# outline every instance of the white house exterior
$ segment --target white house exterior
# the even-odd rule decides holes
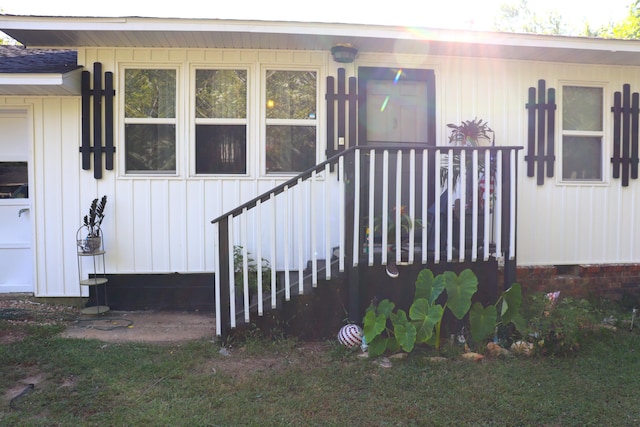
[[[82,103],[78,79],[65,88],[62,77],[48,89],[41,87],[43,77],[0,74],[0,161],[28,161],[29,200],[0,200],[0,254],[12,247],[11,257],[3,255],[3,268],[21,269],[22,275],[0,275],[0,292],[24,291],[43,297],[79,296],[75,235],[92,198],[108,195],[107,215],[103,224],[107,270],[112,274],[199,273],[216,271],[216,235],[209,221],[293,177],[303,167],[294,161],[287,166],[268,164],[265,143],[275,126],[308,130],[315,164],[327,159],[326,79],[344,68],[347,77],[357,77],[363,67],[399,70],[432,70],[435,77],[435,144],[448,145],[449,124],[478,117],[488,122],[495,133],[495,145],[522,147],[517,159],[517,266],[635,264],[640,262],[640,195],[637,178],[624,187],[613,172],[614,94],[628,84],[632,92],[640,91],[640,42],[570,37],[472,32],[360,25],[139,18],[80,18],[0,16],[0,29],[28,47],[76,49],[78,66],[91,72],[94,62],[113,75],[115,93],[113,130],[115,151],[113,170],[103,169],[101,179],[94,178],[94,169],[81,169]],[[528,92],[542,80],[556,91],[554,173],[538,185],[537,176],[527,176]],[[197,164],[198,126],[237,126],[246,131],[245,161],[230,173]],[[196,106],[199,73],[232,70],[245,85],[246,105],[228,117],[200,117]],[[164,117],[151,118],[125,114],[127,72],[134,79],[138,70],[158,70],[173,91]],[[315,95],[314,112],[303,117],[270,117],[268,92],[271,76],[307,73]],[[131,166],[135,148],[125,145],[126,133],[137,125],[169,129],[174,160],[168,167],[155,162],[147,169]],[[351,63],[334,62],[330,48],[347,42],[359,51]],[[324,253],[328,242],[320,239],[314,248],[305,248],[305,263],[310,252]],[[576,170],[572,150],[581,152],[586,166]],[[329,246],[337,245],[338,225],[331,228]],[[589,117],[585,128],[575,125],[574,116]],[[347,137],[335,142],[346,147],[358,144]],[[311,209],[302,199],[290,203]],[[6,237],[22,226],[21,236]],[[397,117],[402,128],[408,118]],[[412,135],[399,135],[402,140],[416,138]],[[339,191],[329,184],[324,191]]]

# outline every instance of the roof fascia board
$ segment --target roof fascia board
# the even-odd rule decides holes
[[[162,32],[166,34],[173,32],[238,32],[319,36],[332,36],[432,42],[459,44],[584,50],[610,52],[640,52],[640,40],[620,40],[565,36],[470,31],[356,24],[287,22],[283,21],[253,21],[209,19],[153,18],[127,17],[103,18],[97,17],[44,17],[5,15],[0,15],[0,30],[43,31],[59,31],[63,32],[84,31],[100,31],[117,32],[121,31],[142,32]]]
[[[0,73],[0,94],[3,87],[12,87],[12,92],[16,92],[16,88],[23,87],[29,88],[27,93],[32,93],[34,87],[42,88],[43,95],[50,94],[50,92],[71,95],[81,95],[81,75],[82,69],[77,69],[66,73],[50,73],[46,74],[28,73],[11,73],[4,74]]]

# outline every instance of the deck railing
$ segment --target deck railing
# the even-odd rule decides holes
[[[316,287],[320,273],[325,280],[330,280],[334,270],[341,272],[362,264],[373,265],[479,261],[497,258],[515,259],[516,228],[516,172],[518,147],[430,147],[402,144],[382,144],[374,146],[353,147],[298,175],[214,220],[217,258],[215,279],[216,329],[218,336],[225,336],[229,327],[236,328],[237,314],[243,315],[240,321],[250,322],[250,309],[263,316],[265,300],[273,308],[277,307],[280,293],[288,301],[293,293],[303,293],[305,284]],[[270,267],[262,272],[263,262]],[[271,283],[268,292],[265,280]]]

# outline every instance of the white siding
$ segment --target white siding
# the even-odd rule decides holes
[[[120,137],[121,120],[116,109],[116,171],[104,171],[103,180],[94,180],[92,172],[80,169],[80,99],[76,97],[22,98],[0,96],[0,104],[29,106],[33,114],[34,130],[34,213],[36,240],[36,293],[41,296],[79,295],[75,250],[75,232],[92,199],[105,194],[109,197],[104,228],[108,273],[210,272],[214,270],[214,230],[210,220],[280,183],[285,179],[262,175],[261,130],[258,119],[250,124],[248,176],[239,179],[190,176],[189,172],[192,134],[190,123],[180,122],[178,136],[178,177],[129,177],[122,169],[124,147]],[[610,163],[612,139],[610,108],[614,91],[621,90],[623,83],[630,83],[633,91],[640,91],[640,74],[633,68],[423,56],[375,55],[361,52],[355,64],[346,64],[347,75],[355,75],[356,66],[379,66],[434,69],[436,73],[436,114],[438,143],[447,144],[449,131],[446,125],[477,117],[486,120],[495,131],[497,145],[525,146],[527,131],[527,89],[542,79],[557,90],[561,81],[600,83],[605,86],[605,127],[604,182],[600,184],[567,185],[559,182],[560,171],[556,160],[555,178],[546,178],[544,186],[537,186],[534,178],[526,177],[524,150],[519,153],[518,234],[518,261],[519,265],[623,263],[640,261],[640,229],[635,223],[640,209],[639,182],[632,180],[629,187],[622,188],[619,180],[612,180]],[[189,117],[189,71],[192,64],[238,64],[250,67],[256,85],[261,65],[317,66],[320,71],[319,153],[324,153],[324,81],[327,74],[335,75],[336,65],[327,53],[271,51],[170,50],[164,49],[80,49],[79,62],[92,71],[94,61],[102,62],[104,71],[113,71],[118,89],[120,62],[172,65],[180,67],[181,117]],[[309,217],[307,195],[292,194],[291,206],[300,206],[299,219]],[[268,228],[262,237],[262,246],[268,249]],[[258,99],[249,114],[259,115]],[[265,207],[262,215],[268,219],[272,212]],[[560,138],[557,133],[557,157]]]

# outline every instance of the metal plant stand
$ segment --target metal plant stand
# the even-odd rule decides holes
[[[95,305],[86,307],[81,310],[83,314],[94,315],[98,315],[108,312],[110,309],[107,303],[107,292],[106,285],[108,281],[106,277],[105,256],[102,235],[100,229],[98,238],[82,238],[81,236],[87,231],[87,227],[83,226],[78,229],[76,236],[77,246],[78,269],[79,281],[80,286],[95,287]],[[102,286],[103,292],[103,298],[100,298],[100,286]],[[84,279],[83,273],[86,273],[88,278]]]

